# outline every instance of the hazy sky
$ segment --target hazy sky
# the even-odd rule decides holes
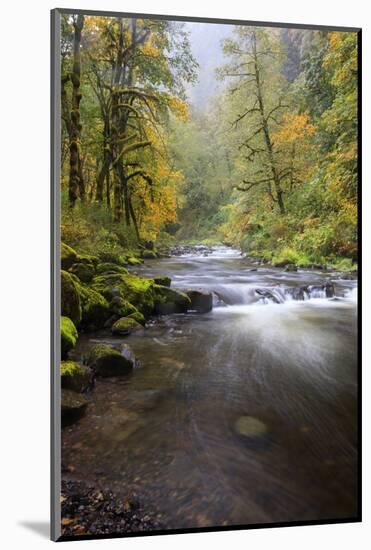
[[[198,83],[194,86],[189,86],[187,91],[190,102],[200,109],[206,107],[207,102],[210,97],[215,94],[216,90],[222,87],[223,83],[216,80],[215,75],[215,69],[224,63],[224,58],[222,48],[222,40],[231,35],[233,29],[233,25],[225,25],[205,23],[187,23],[185,25],[185,30],[190,31],[190,40],[193,54],[199,64],[199,68]]]

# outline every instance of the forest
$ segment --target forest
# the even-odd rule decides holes
[[[288,260],[299,265],[328,264],[348,269],[357,261],[357,35],[350,33],[236,26],[222,45],[223,54],[216,72],[222,86],[218,93],[208,98],[206,108],[201,109],[187,100],[187,91],[198,79],[198,64],[193,54],[189,34],[181,22],[64,15],[62,22],[62,149],[61,153],[62,221],[62,240],[84,252],[136,250],[151,242],[155,249],[181,242],[226,243],[237,246],[250,255],[275,263]]]
[[[147,19],[61,13],[60,162],[61,236],[60,307],[61,355],[53,374],[61,388],[61,405],[56,414],[61,424],[60,529],[63,538],[183,529],[353,519],[357,516],[357,355],[358,61],[356,32],[183,22]]]

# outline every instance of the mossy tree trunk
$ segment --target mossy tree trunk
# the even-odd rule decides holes
[[[273,182],[276,198],[280,212],[283,216],[285,213],[285,209],[283,201],[283,191],[281,185],[279,174],[274,157],[273,151],[273,147],[268,122],[268,117],[266,116],[264,103],[263,99],[262,84],[260,76],[260,70],[257,46],[256,35],[254,31],[252,39],[252,47],[254,63],[254,71],[253,76],[255,77],[256,87],[256,94],[258,103],[258,107],[261,117],[261,122],[267,154],[269,161],[271,172],[271,179]]]
[[[81,79],[81,55],[80,51],[81,41],[81,35],[84,23],[84,16],[79,14],[73,24],[74,29],[73,48],[73,65],[70,77],[72,85],[72,96],[70,118],[69,146],[70,156],[69,189],[69,204],[72,209],[75,205],[78,195],[83,202],[85,198],[85,190],[82,170],[81,151],[81,132],[82,128],[80,120],[80,103],[82,95],[80,91]]]

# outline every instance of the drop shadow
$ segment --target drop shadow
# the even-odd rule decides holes
[[[39,535],[40,537],[50,539],[50,523],[45,521],[21,521],[17,524]]]

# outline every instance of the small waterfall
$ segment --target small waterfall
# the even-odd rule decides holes
[[[327,299],[335,297],[335,291],[332,283],[326,283],[322,285],[312,285],[296,287],[290,287],[283,285],[279,285],[268,287],[257,287],[250,284],[239,284],[221,285],[212,289],[214,297],[214,307],[221,307],[237,305],[245,305],[257,303],[266,304],[281,304],[291,301],[303,301],[317,299]],[[351,293],[348,299],[352,300],[356,300],[356,294]]]

